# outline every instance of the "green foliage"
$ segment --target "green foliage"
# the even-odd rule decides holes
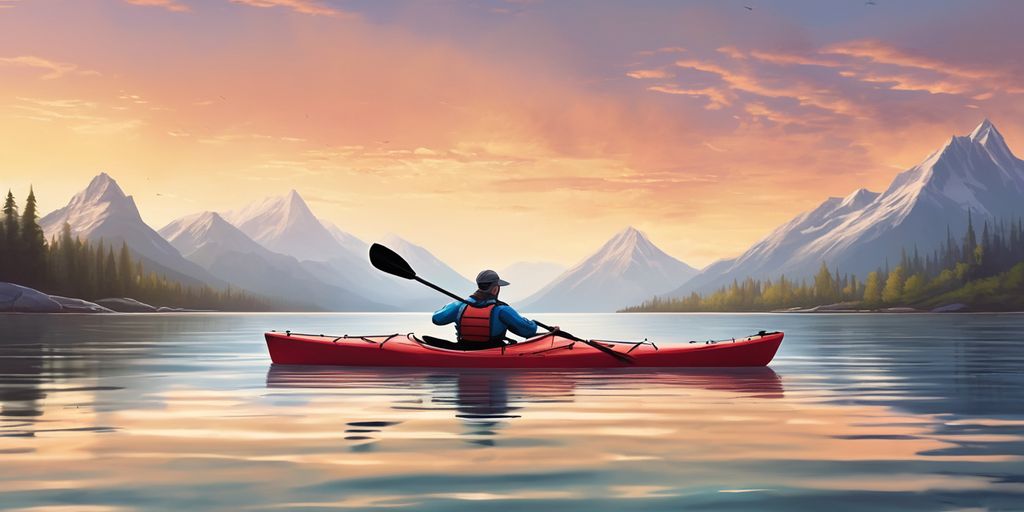
[[[902,302],[912,302],[919,298],[920,294],[923,292],[925,283],[924,277],[920,274],[914,274],[907,279],[903,287]]]
[[[874,306],[881,303],[882,299],[882,288],[880,272],[874,271],[869,273],[863,294],[862,299],[866,304]]]
[[[882,302],[889,304],[894,304],[899,302],[903,295],[904,275],[904,271],[902,266],[898,266],[890,272],[887,278],[885,287],[882,293]]]
[[[831,273],[826,263],[822,263],[810,287],[803,281],[796,283],[782,275],[777,281],[760,281],[749,279],[729,285],[707,295],[693,293],[683,298],[655,298],[623,311],[764,311],[794,308],[804,308],[841,302],[851,309],[873,309],[883,306],[912,306],[928,308],[944,304],[960,302],[982,310],[1024,310],[1024,220],[984,222],[979,240],[975,233],[973,216],[969,213],[967,230],[960,241],[955,240],[947,227],[947,239],[931,254],[922,256],[916,245],[911,252],[902,250],[899,265],[894,268],[870,272],[862,285],[856,276],[840,274],[838,269]]]
[[[15,277],[22,266],[22,253],[21,246],[20,225],[17,206],[12,192],[9,190],[3,206],[3,235],[0,239],[0,280],[10,280]]]

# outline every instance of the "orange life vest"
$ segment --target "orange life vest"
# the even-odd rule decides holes
[[[458,331],[458,341],[463,342],[478,343],[489,342],[493,341],[491,334],[492,312],[497,304],[493,303],[480,307],[467,304],[463,309],[457,323]]]

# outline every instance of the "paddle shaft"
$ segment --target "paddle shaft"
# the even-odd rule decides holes
[[[423,284],[456,300],[468,305],[471,304],[467,300],[432,283],[423,279],[418,276],[414,276],[413,279]]]
[[[610,348],[593,341],[580,338],[560,329],[556,329],[541,322],[534,320],[537,325],[551,332],[557,332],[566,337],[574,341],[583,343],[596,349],[624,363],[632,363],[633,361],[631,357],[625,354],[620,353]]]

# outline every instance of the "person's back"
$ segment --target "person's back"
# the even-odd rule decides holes
[[[501,286],[509,286],[508,282],[501,280],[497,273],[492,270],[484,270],[476,278],[478,289],[466,299],[466,303],[459,301],[451,302],[434,313],[432,320],[435,325],[443,325],[455,323],[459,348],[465,350],[491,348],[503,345],[508,331],[525,338],[535,336],[537,329],[536,323],[523,317],[509,305],[498,300]]]

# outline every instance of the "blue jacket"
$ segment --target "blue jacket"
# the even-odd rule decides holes
[[[538,328],[536,323],[523,317],[510,306],[501,304],[492,309],[491,336],[495,338],[505,337],[507,330],[511,330],[514,334],[526,338],[534,336]],[[456,322],[461,316],[463,309],[469,306],[461,302],[456,301],[450,303],[438,310],[433,315],[432,320],[435,325],[444,325]],[[468,301],[477,304],[475,298],[469,297]],[[484,306],[493,301],[484,301],[479,304]]]

